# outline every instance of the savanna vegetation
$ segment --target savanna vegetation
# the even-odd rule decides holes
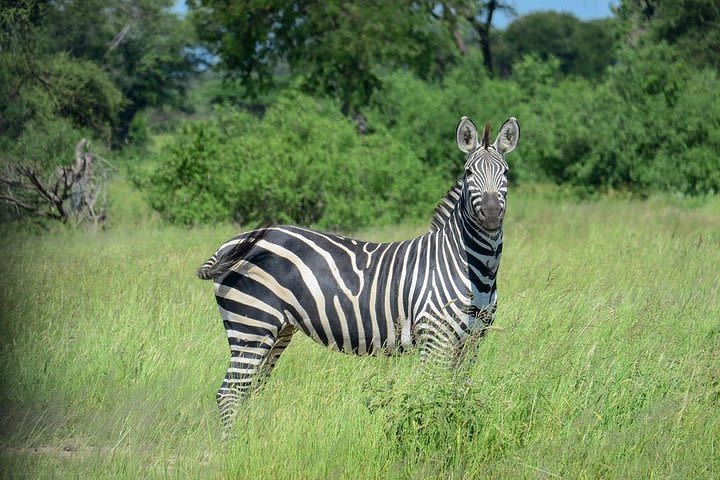
[[[172,12],[173,1],[9,0],[0,2],[0,222],[4,258],[0,294],[0,471],[4,477],[248,477],[262,473],[275,478],[436,478],[715,478],[719,476],[720,402],[720,234],[720,12],[712,0],[625,0],[606,19],[586,21],[551,10],[517,17],[502,31],[492,26],[497,11],[512,11],[512,2],[465,0],[440,1],[254,2],[189,1],[185,16]],[[510,162],[511,181],[497,320],[473,367],[456,377],[418,375],[416,358],[355,358],[328,352],[304,338],[295,338],[264,391],[246,403],[233,440],[221,444],[214,395],[226,367],[227,346],[209,286],[194,279],[194,270],[220,242],[245,228],[268,223],[295,223],[346,232],[365,239],[396,240],[424,232],[434,205],[462,170],[463,158],[453,139],[460,115],[497,126],[509,116],[518,117],[523,137]]]
[[[492,28],[493,14],[513,8],[509,2],[450,1],[446,2],[325,2],[321,7],[302,3],[192,1],[184,19],[170,11],[171,1],[145,0],[118,2],[11,0],[3,10],[0,63],[0,159],[3,165],[3,218],[33,216],[48,195],[34,190],[35,183],[48,183],[59,165],[71,164],[73,149],[83,137],[92,141],[92,152],[140,189],[165,220],[172,224],[293,222],[346,230],[422,217],[458,174],[463,159],[452,145],[452,133],[460,114],[499,125],[510,114],[518,118],[523,129],[523,148],[511,170],[514,182],[550,182],[568,186],[580,194],[617,190],[641,196],[659,192],[696,196],[712,195],[720,189],[720,109],[717,53],[719,12],[713,2],[703,0],[622,2],[611,19],[585,22],[565,13],[541,12],[517,18],[504,31]]]
[[[185,228],[163,226],[145,205],[138,219],[128,210],[109,211],[125,224],[96,234],[73,230],[41,236],[24,233],[3,236],[5,259],[0,272],[6,280],[1,297],[0,365],[3,381],[0,452],[4,476],[14,478],[71,477],[94,478],[243,478],[266,473],[274,478],[359,478],[434,478],[716,478],[720,472],[718,441],[720,437],[720,271],[720,203],[716,198],[700,206],[663,197],[641,201],[615,198],[577,204],[561,197],[561,191],[518,188],[512,191],[506,226],[506,251],[500,273],[500,303],[495,328],[480,347],[476,366],[461,378],[430,382],[417,374],[417,356],[361,358],[327,351],[301,335],[295,337],[263,392],[245,403],[232,440],[222,443],[214,395],[227,364],[227,346],[209,285],[191,274],[217,244],[237,231],[233,226]],[[426,225],[361,230],[357,236],[379,240],[404,238],[421,232]],[[143,206],[127,185],[110,192]]]

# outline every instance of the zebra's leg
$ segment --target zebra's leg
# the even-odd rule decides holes
[[[484,330],[471,331],[461,347],[457,349],[457,353],[453,361],[453,367],[456,371],[461,368],[467,369],[473,366],[476,360],[480,342],[484,336]]]
[[[267,337],[261,341],[238,341],[231,344],[231,356],[230,363],[223,381],[216,395],[223,429],[223,438],[227,437],[232,427],[239,406],[248,396],[251,392],[251,387],[261,364],[265,359],[272,347],[275,339]]]
[[[495,318],[496,305],[478,311],[471,317],[466,318],[465,322],[468,328],[468,336],[459,350],[456,360],[456,367],[471,368],[476,361],[480,343],[484,338],[494,321]]]
[[[276,342],[278,328],[273,324],[242,317],[220,307],[221,313],[228,338],[231,352],[230,363],[223,381],[216,395],[223,429],[223,438],[227,437],[232,427],[239,406],[251,392],[252,385],[257,374]]]
[[[297,330],[295,326],[288,324],[278,333],[277,339],[267,355],[256,376],[253,388],[253,394],[257,393],[261,391],[275,367],[279,358],[290,343],[294,334]]]
[[[454,365],[454,360],[457,355],[459,340],[457,333],[447,318],[439,315],[428,315],[421,318],[415,326],[415,336],[420,352],[420,362],[424,370],[436,373],[450,371]]]

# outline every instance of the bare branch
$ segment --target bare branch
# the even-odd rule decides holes
[[[126,24],[121,30],[111,41],[108,46],[108,51],[107,49],[106,55],[123,43],[125,39],[131,28],[131,24]]]
[[[71,215],[79,221],[90,220],[97,225],[105,219],[104,211],[98,211],[95,205],[101,188],[94,179],[93,170],[94,153],[89,150],[89,142],[82,138],[75,147],[75,162],[69,166],[58,167],[55,172],[54,180],[46,182],[32,165],[15,164],[8,167],[5,173],[0,175],[0,185],[5,187],[6,193],[0,195],[0,202],[14,206],[18,214],[20,209],[31,215],[67,221]]]
[[[36,208],[23,202],[14,197],[12,194],[0,194],[0,201],[22,208],[28,211],[34,211]]]

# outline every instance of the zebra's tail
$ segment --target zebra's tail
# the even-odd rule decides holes
[[[257,242],[264,237],[268,229],[262,228],[248,233],[231,247],[219,250],[205,262],[201,265],[197,271],[197,276],[203,280],[213,280],[218,278],[226,273],[239,261],[247,257]]]
[[[218,257],[219,252],[217,252],[205,262],[200,267],[197,271],[197,275],[200,279],[205,280],[209,280],[213,278],[211,273],[213,268],[217,263]]]

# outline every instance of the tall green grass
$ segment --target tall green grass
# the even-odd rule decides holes
[[[357,358],[327,351],[297,334],[263,392],[243,405],[233,440],[222,444],[214,396],[228,362],[228,349],[209,283],[196,280],[194,270],[225,239],[236,233],[235,227],[181,229],[164,226],[139,204],[121,213],[111,229],[97,233],[58,230],[42,236],[15,231],[3,233],[0,345],[0,467],[5,477],[376,478],[717,478],[720,474],[720,199],[691,206],[681,199],[657,198],[641,201],[610,197],[584,204],[562,199],[547,190],[511,192],[499,284],[500,299],[497,320],[466,377],[444,382],[417,375],[417,358]],[[421,232],[424,226],[402,226],[392,229],[358,232],[355,236],[378,240],[403,238]],[[133,196],[120,184],[118,191]]]

